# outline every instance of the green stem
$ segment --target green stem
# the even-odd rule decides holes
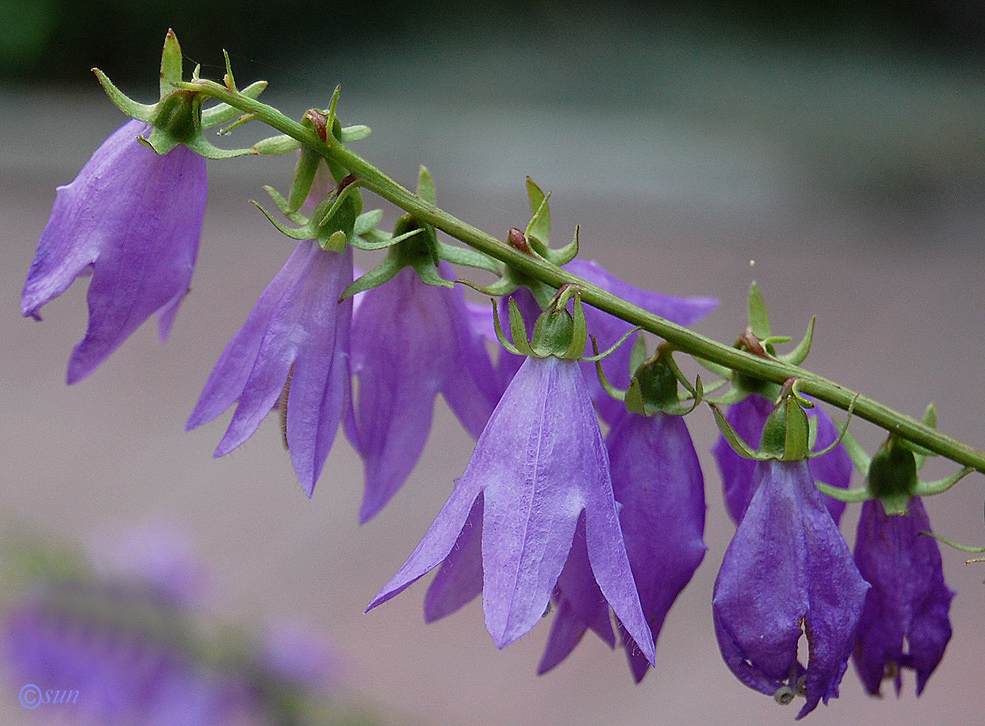
[[[962,465],[985,473],[985,453],[937,431],[914,419],[847,388],[795,365],[760,357],[716,341],[650,313],[540,258],[522,252],[500,240],[462,221],[420,198],[330,136],[327,142],[322,142],[315,131],[304,127],[272,107],[208,80],[197,80],[177,85],[202,93],[248,113],[347,169],[359,177],[368,189],[416,217],[475,249],[508,265],[528,276],[557,288],[566,283],[576,284],[582,291],[581,297],[584,302],[659,336],[680,351],[756,378],[781,384],[791,378],[800,378],[800,391],[844,410],[854,401],[854,415]]]

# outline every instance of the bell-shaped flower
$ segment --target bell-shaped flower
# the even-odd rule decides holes
[[[824,504],[805,459],[786,461],[769,459],[757,463],[754,473],[755,493],[726,551],[714,589],[713,612],[716,635],[724,661],[743,684],[788,703],[796,692],[807,697],[798,719],[813,710],[820,700],[835,697],[854,644],[854,636],[869,586],[861,576],[844,539]],[[799,639],[806,633],[810,656],[806,668],[797,659]]]
[[[626,411],[609,433],[606,440],[614,495],[619,507],[619,518],[629,559],[643,609],[655,644],[667,613],[700,564],[707,549],[702,539],[706,509],[702,475],[697,455],[682,417],[659,413],[650,417]],[[572,567],[574,549],[555,592],[557,611],[550,639],[540,666],[540,672],[545,672],[565,658],[589,628],[611,646],[614,640],[608,622],[608,610],[593,580]],[[631,637],[620,626],[621,641],[626,650],[630,668],[636,681],[641,681],[650,667]]]
[[[72,183],[59,187],[50,218],[41,235],[22,293],[21,314],[40,319],[39,308],[63,293],[77,277],[90,273],[92,277],[87,294],[89,317],[86,335],[75,347],[69,360],[67,378],[69,384],[85,379],[150,316],[157,312],[161,342],[166,339],[183,296],[188,292],[198,248],[207,197],[206,160],[180,144],[161,157],[136,140],[151,127],[134,119],[124,124],[99,147]]]
[[[478,438],[499,396],[495,376],[485,345],[472,328],[461,289],[425,285],[410,265],[385,284],[362,293],[352,322],[351,361],[353,375],[358,376],[358,396],[355,406],[355,420],[345,430],[363,458],[365,469],[365,494],[360,514],[361,523],[370,519],[394,496],[414,467],[428,438],[436,394],[440,391],[469,434]],[[443,262],[442,276],[452,280],[452,273]]]
[[[602,594],[644,654],[652,662],[653,642],[639,601],[620,527],[610,478],[608,458],[584,380],[575,360],[529,357],[512,380],[478,440],[472,458],[452,494],[414,552],[370,604],[369,610],[392,598],[439,564],[453,562],[456,552],[469,551],[477,535],[481,536],[482,588],[486,627],[498,647],[503,648],[525,634],[541,619],[572,550],[579,520],[584,518],[585,542],[591,571]],[[436,613],[467,596],[475,569],[471,560],[464,558],[466,575],[445,591],[446,602],[437,602]],[[481,518],[469,515],[481,508]]]
[[[349,341],[352,307],[351,299],[339,303],[340,294],[353,280],[352,252],[348,246],[343,253],[322,249],[316,241],[301,241],[259,299],[246,322],[231,339],[210,376],[186,427],[188,431],[215,418],[235,402],[239,402],[228,428],[214,455],[223,456],[247,440],[279,400],[286,409],[285,437],[296,474],[309,498],[326,460],[349,399]]]
[[[722,435],[712,448],[721,476],[726,509],[735,523],[740,522],[755,492],[754,473],[756,461],[744,458],[735,452]],[[740,402],[730,405],[725,414],[726,419],[738,435],[753,448],[759,445],[764,426],[774,406],[770,400],[760,394],[750,394]],[[842,489],[849,487],[852,471],[852,463],[843,445],[839,443],[831,451],[811,459],[809,465],[814,480]],[[836,425],[822,408],[807,409],[808,416],[817,419],[817,433],[816,450],[823,450],[836,441],[839,435]],[[845,508],[845,503],[822,494],[822,498],[835,522],[839,522]]]
[[[879,499],[870,499],[863,504],[855,546],[855,560],[861,574],[872,586],[867,595],[855,638],[854,663],[863,685],[870,694],[878,696],[883,679],[893,679],[898,696],[901,686],[901,669],[905,667],[916,671],[916,691],[919,695],[942,658],[951,634],[949,610],[954,593],[945,584],[938,542],[920,533],[932,531],[921,497],[913,496],[908,501],[908,514],[889,517]]]

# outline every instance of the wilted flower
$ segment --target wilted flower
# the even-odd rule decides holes
[[[341,253],[322,249],[315,241],[302,241],[263,293],[243,326],[231,339],[208,380],[186,427],[190,430],[216,417],[238,400],[239,404],[214,455],[223,456],[248,439],[282,396],[286,404],[286,439],[296,474],[309,498],[330,450],[349,395],[348,348],[352,301],[337,302],[342,292],[352,281],[352,255],[350,247]]]
[[[705,515],[703,479],[697,456],[683,418],[659,413],[651,418],[626,411],[606,438],[614,496],[619,506],[619,517],[627,551],[643,610],[655,644],[667,613],[700,564],[707,549],[702,540]],[[586,567],[578,567],[579,561],[574,547],[554,595],[558,610],[539,672],[545,672],[565,658],[589,627],[611,646],[614,642],[607,607]],[[620,632],[634,678],[639,683],[651,665],[620,626]]]
[[[363,293],[352,323],[351,360],[352,372],[359,380],[354,426],[347,426],[348,435],[363,458],[365,467],[365,493],[359,521],[368,521],[394,496],[414,467],[428,438],[436,393],[441,392],[467,431],[478,438],[496,402],[498,392],[488,351],[471,326],[462,290],[425,285],[412,267],[406,267],[389,282]],[[450,269],[443,265],[442,276],[451,280]]]
[[[942,658],[951,634],[949,610],[954,593],[945,585],[939,548],[935,540],[919,533],[932,531],[921,498],[914,496],[908,501],[908,515],[888,516],[878,498],[864,502],[860,517],[855,548],[855,560],[861,574],[872,586],[867,595],[856,635],[854,657],[856,669],[867,691],[878,696],[883,678],[894,680],[897,696],[901,688],[901,669],[905,667],[917,672],[916,690],[919,695]]]
[[[207,184],[205,159],[179,144],[163,157],[138,143],[137,137],[151,127],[133,119],[117,130],[99,147],[73,182],[59,188],[50,219],[42,232],[22,295],[21,314],[40,319],[39,309],[66,290],[77,277],[92,272],[88,293],[89,321],[85,337],[76,345],[69,360],[67,378],[69,385],[87,377],[153,313],[158,313],[160,339],[166,340],[181,300],[189,289],[206,206]]]
[[[734,522],[740,522],[755,492],[754,477],[756,461],[744,458],[734,451],[721,435],[712,450],[720,471],[726,508]],[[759,446],[764,426],[774,404],[763,395],[751,394],[743,400],[728,407],[725,415],[728,422],[740,437],[753,448]],[[809,468],[814,479],[837,488],[848,488],[853,466],[844,446],[840,444],[826,454],[810,459]],[[839,432],[834,423],[822,408],[807,409],[808,416],[816,418],[817,430],[816,450],[824,450],[838,438]],[[839,522],[845,508],[845,503],[822,494],[822,499],[835,522]]]
[[[853,646],[855,631],[869,586],[860,575],[843,538],[821,498],[806,460],[783,461],[771,459],[757,463],[754,473],[755,492],[727,550],[714,589],[713,609],[715,629],[723,659],[740,681],[752,688],[786,702],[798,691],[807,697],[798,719],[813,710],[821,699],[835,698]],[[802,634],[808,635],[809,659],[806,669],[797,661],[798,643]]]
[[[409,559],[371,602],[370,609],[390,599],[439,564],[452,562],[456,552],[471,551],[481,520],[482,588],[486,627],[500,649],[529,631],[541,618],[569,556],[580,520],[584,521],[586,547],[591,570],[601,592],[644,654],[652,663],[653,643],[640,604],[621,533],[609,475],[608,460],[594,411],[579,368],[573,360],[530,357],[520,368],[489,420],[476,445],[471,461],[444,507]],[[453,594],[467,594],[467,586]],[[481,507],[481,519],[473,514]]]

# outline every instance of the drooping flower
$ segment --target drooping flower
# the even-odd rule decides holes
[[[700,564],[707,549],[702,539],[705,515],[703,479],[696,452],[682,417],[658,413],[651,417],[625,412],[606,438],[614,496],[619,505],[619,517],[627,551],[643,610],[655,643],[667,613]],[[558,611],[539,671],[545,672],[565,658],[589,628],[611,646],[614,640],[608,624],[608,609],[594,582],[572,568],[570,559],[554,593]],[[635,681],[640,682],[651,665],[620,626],[621,643],[625,648]]]
[[[361,523],[370,519],[394,496],[414,467],[428,438],[436,393],[441,392],[469,434],[478,438],[499,395],[487,349],[471,326],[462,290],[425,285],[410,265],[385,284],[363,293],[352,323],[351,358],[352,372],[359,380],[354,423],[346,431],[365,462],[365,494],[360,514]],[[451,271],[443,262],[442,276],[452,280]]]
[[[916,671],[916,691],[919,696],[940,661],[951,636],[951,627],[948,613],[954,593],[944,582],[941,556],[937,542],[932,538],[919,533],[932,531],[921,497],[913,496],[908,501],[908,515],[889,516],[878,499],[867,500],[862,506],[855,548],[855,560],[861,574],[872,586],[867,595],[856,635],[854,657],[856,669],[865,688],[871,695],[878,695],[883,679],[893,679],[897,695],[901,688],[901,669],[905,667]]]
[[[770,459],[757,463],[754,473],[755,492],[726,552],[714,589],[713,608],[715,629],[723,660],[745,685],[786,702],[797,691],[807,697],[798,719],[815,709],[819,701],[835,697],[854,643],[854,636],[869,586],[859,573],[845,541],[822,500],[805,459],[786,461]],[[802,634],[808,635],[809,659],[806,668],[797,661],[798,643]]]
[[[198,248],[207,197],[206,160],[180,144],[161,157],[136,140],[151,127],[134,119],[124,124],[99,147],[72,183],[59,187],[50,218],[43,231],[22,293],[21,314],[40,319],[39,308],[63,293],[76,278],[91,272],[92,278],[88,290],[89,321],[85,337],[75,346],[68,364],[67,382],[71,384],[86,378],[151,315],[157,312],[161,342],[167,338],[179,305],[189,288]]]
[[[734,522],[740,522],[755,492],[754,477],[756,461],[744,458],[736,453],[723,437],[719,437],[712,450],[720,471],[726,508]],[[764,426],[774,405],[770,400],[760,394],[751,394],[743,400],[728,407],[725,415],[728,422],[747,444],[754,448],[759,445]],[[814,479],[837,488],[849,487],[852,471],[852,463],[843,445],[839,444],[829,452],[810,460],[809,466]],[[817,438],[815,450],[822,450],[832,444],[838,437],[838,429],[826,412],[820,406],[807,410],[809,416],[817,419]],[[845,510],[845,503],[822,494],[822,499],[837,524]]]
[[[249,437],[286,392],[286,440],[297,477],[309,498],[326,459],[350,396],[348,349],[352,306],[351,299],[338,303],[341,293],[352,281],[353,269],[351,248],[341,253],[323,249],[314,241],[301,241],[259,299],[242,328],[231,339],[210,376],[186,427],[188,431],[215,418],[235,402],[239,403],[227,430],[214,455],[226,455]]]
[[[571,552],[579,520],[584,517],[586,547],[591,570],[601,592],[646,657],[652,662],[654,645],[638,598],[619,524],[604,445],[581,372],[573,360],[531,357],[522,365],[481,433],[469,465],[450,497],[414,552],[369,605],[369,610],[390,599],[442,562],[452,562],[456,552],[469,551],[481,525],[482,588],[486,627],[500,649],[529,631],[541,618]],[[468,575],[447,593],[450,602],[468,593]],[[466,574],[475,573],[466,558]],[[481,518],[473,514],[481,508]]]

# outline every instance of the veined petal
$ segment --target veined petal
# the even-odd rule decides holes
[[[538,674],[546,673],[564,660],[577,645],[588,629],[592,629],[611,649],[616,643],[610,620],[609,606],[595,579],[588,556],[584,515],[578,523],[570,554],[559,578],[554,594],[556,612],[545,651],[538,667]]]
[[[187,427],[201,424],[238,398],[239,403],[226,433],[216,450],[216,456],[224,455],[248,439],[279,398],[293,366],[287,413],[287,439],[296,473],[309,497],[330,449],[348,397],[349,376],[347,344],[352,302],[338,303],[339,295],[352,278],[351,249],[341,253],[323,250],[313,241],[302,241],[266,291],[245,324],[230,343],[209,380]]]
[[[159,314],[159,331],[162,342],[167,336],[178,305],[188,290],[197,253],[207,195],[206,161],[181,145],[162,157],[138,144],[135,137],[147,128],[145,124],[131,120],[116,131],[96,152],[71,184],[59,188],[50,219],[43,232],[22,293],[22,314],[40,319],[38,309],[66,290],[73,280],[91,266],[93,275],[88,292],[89,320],[86,335],[76,346],[70,359],[67,379],[70,384],[85,378],[154,312]]]
[[[481,549],[481,540],[483,509],[481,493],[477,498],[453,548],[445,559],[431,583],[425,597],[424,606],[425,622],[429,623],[453,613],[471,601],[481,593],[483,582],[483,571]]]
[[[950,603],[955,593],[945,584],[939,546],[935,540],[919,533],[932,531],[926,511],[919,497],[912,497],[908,504],[908,515],[888,516],[878,499],[864,502],[860,517],[855,550],[855,560],[863,577],[871,583],[857,631],[854,655],[856,669],[867,691],[874,696],[879,694],[881,684],[887,673],[895,671],[895,688],[898,696],[901,686],[901,669],[906,666],[917,673],[916,689],[918,696],[942,658],[952,633],[949,617]]]
[[[627,551],[645,617],[654,641],[658,639],[663,622],[670,608],[701,562],[707,549],[702,539],[706,509],[702,474],[695,450],[683,418],[659,414],[649,418],[627,412],[611,430],[606,440],[615,499],[620,504],[619,517]],[[624,636],[623,641],[634,677],[639,683],[651,665]]]
[[[497,391],[487,351],[470,326],[461,290],[432,287],[422,283],[413,269],[406,268],[387,284],[365,292],[354,322],[352,354],[354,372],[359,378],[359,396],[356,406],[356,435],[351,438],[365,461],[366,491],[359,519],[364,522],[376,514],[400,488],[416,464],[429,436],[435,396],[441,390],[464,426],[477,437],[492,410]],[[446,268],[441,273],[449,279],[452,272]]]
[[[439,513],[421,541],[404,564],[368,605],[366,612],[394,597],[446,559],[457,542],[474,508],[481,508],[481,488],[475,484],[468,485],[462,480],[458,480],[452,494]]]
[[[819,701],[838,696],[838,686],[845,670],[868,584],[862,579],[835,524],[822,501],[805,460],[787,462],[770,460],[758,463],[754,473],[756,491],[727,551],[716,583],[713,607],[716,633],[724,661],[743,683],[772,696],[785,682],[796,688],[802,676],[807,700],[797,717],[801,718],[815,708]],[[811,656],[805,672],[797,662],[797,648],[802,626],[808,638]]]

